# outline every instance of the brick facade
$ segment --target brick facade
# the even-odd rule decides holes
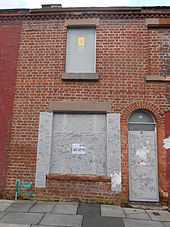
[[[95,10],[73,10],[34,11],[26,16],[18,16],[21,21],[22,18],[22,30],[17,71],[16,92],[14,101],[12,125],[10,145],[8,151],[8,172],[5,197],[14,197],[15,183],[16,178],[34,182],[35,178],[37,146],[38,138],[39,116],[40,112],[47,112],[49,103],[53,101],[75,101],[112,102],[112,113],[117,112],[121,114],[121,137],[122,159],[122,198],[128,199],[128,119],[132,112],[138,109],[143,109],[151,112],[155,118],[157,130],[157,137],[159,180],[159,189],[161,201],[167,201],[167,160],[166,152],[161,143],[165,137],[165,114],[170,108],[167,98],[169,91],[168,82],[160,81],[145,81],[146,76],[169,76],[168,55],[169,42],[166,40],[169,35],[169,28],[156,28],[148,27],[147,18],[169,17],[170,9],[159,11],[156,9],[151,12],[148,10],[144,13],[138,9],[130,10],[101,9]],[[63,81],[62,77],[65,71],[67,25],[70,18],[79,21],[86,19],[97,19],[96,28],[96,71],[100,78],[96,81]],[[71,188],[75,184],[71,179],[70,183],[66,182],[62,192],[61,199],[63,199],[63,194],[68,192],[67,186]],[[49,176],[48,183],[50,187],[57,181],[54,177],[51,184]],[[108,200],[108,197],[104,199],[104,192],[100,191],[103,201]],[[84,197],[88,193],[89,189],[87,186],[84,190]],[[42,197],[48,192],[45,190],[41,190]],[[4,16],[3,20],[10,19]]]
[[[1,124],[0,131],[0,173],[1,177],[0,182],[0,187],[1,193],[5,186],[8,162],[7,157],[8,157],[9,145],[10,132],[12,116],[13,102],[15,91],[16,72],[17,64],[18,52],[20,40],[21,26],[18,24],[10,25],[12,24],[5,24],[0,26],[0,74],[1,78],[0,87],[0,126]]]

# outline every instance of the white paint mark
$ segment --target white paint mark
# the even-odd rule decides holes
[[[150,150],[146,147],[148,146],[143,145],[142,148],[138,149],[136,152],[136,157],[138,161],[139,164],[142,165],[146,165],[146,164],[148,160],[148,156],[150,152]]]
[[[165,138],[163,141],[163,145],[164,143],[163,147],[166,149],[170,149],[170,137],[167,137],[169,138]]]
[[[112,191],[119,191],[119,190],[121,183],[121,173],[120,172],[116,172],[112,174],[111,175],[111,179]]]

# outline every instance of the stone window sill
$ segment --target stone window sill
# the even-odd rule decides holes
[[[62,77],[62,80],[68,80],[75,81],[73,80],[82,81],[98,81],[99,79],[99,75],[96,73],[64,73]]]
[[[146,76],[145,79],[146,82],[170,82],[170,76],[164,77],[166,76],[152,75],[148,75],[150,76]]]
[[[111,177],[104,176],[100,176],[90,175],[92,176],[84,175],[68,175],[70,174],[63,175],[53,174],[49,174],[48,176],[47,174],[47,179],[50,180],[65,181],[81,181],[96,182],[109,182],[111,181]]]

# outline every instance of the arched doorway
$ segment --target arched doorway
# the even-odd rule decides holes
[[[129,164],[129,201],[148,201],[157,202],[159,201],[158,184],[157,156],[157,145],[156,130],[156,126],[154,118],[151,113],[143,110],[136,110],[130,117],[128,123],[128,142]]]

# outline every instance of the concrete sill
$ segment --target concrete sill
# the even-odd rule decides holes
[[[74,101],[66,100],[64,101],[51,101],[49,102],[48,111],[50,112],[67,113],[104,113],[111,113],[112,111],[112,103],[108,101],[109,102],[103,102],[87,101]]]
[[[82,81],[98,81],[99,79],[99,75],[96,73],[64,73],[62,77],[62,80],[68,80],[75,81],[73,80]]]
[[[146,76],[145,79],[146,82],[170,82],[170,76],[164,77],[165,76],[153,75],[148,75],[150,76]]]
[[[47,174],[47,179],[50,180],[65,181],[81,181],[96,182],[110,182],[111,180],[111,178],[106,176],[100,176],[90,175],[92,176],[86,175],[71,175],[67,174],[65,175],[53,174],[49,174],[48,176]]]

